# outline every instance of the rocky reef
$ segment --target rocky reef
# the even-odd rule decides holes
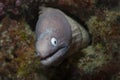
[[[34,67],[32,66],[33,62],[34,58],[35,54],[34,43],[34,34],[31,30],[28,24],[27,26],[27,23],[23,20],[22,20],[18,22],[15,20],[10,19],[9,17],[5,17],[1,22],[0,27],[0,80],[11,80],[9,79],[16,80],[16,79],[21,80],[22,78],[24,79],[27,75],[27,74],[31,72]],[[34,62],[34,63],[38,63],[36,62]],[[29,80],[31,80],[30,78]]]
[[[120,80],[120,1],[118,0],[64,0],[0,0],[0,80],[64,80],[116,80]],[[75,54],[71,56],[63,62],[60,66],[53,68],[43,69],[40,64],[38,59],[35,56],[34,41],[35,43],[34,33],[35,25],[39,15],[40,7],[44,7],[42,6],[51,7],[52,7],[60,9],[68,15],[72,17],[86,28],[90,35],[91,39],[89,46]]]

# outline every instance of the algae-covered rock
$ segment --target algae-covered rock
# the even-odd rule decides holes
[[[87,78],[84,78],[84,76],[88,76],[87,79],[88,80],[119,80],[118,76],[115,75],[119,75],[120,69],[120,37],[120,19],[119,21],[120,16],[120,12],[104,10],[102,14],[101,13],[91,17],[87,22],[87,25],[91,35],[92,35],[92,39],[91,46],[90,46],[83,50],[82,51],[84,55],[85,56],[80,59],[78,64],[79,68],[83,70],[84,72],[83,80]]]
[[[37,78],[37,73],[36,73],[39,68],[39,61],[38,63],[35,57],[34,40],[34,34],[31,29],[29,25],[27,23],[26,24],[24,20],[18,21],[13,20],[8,17],[7,17],[5,18],[4,18],[0,24],[0,76],[2,80],[6,80],[7,77],[8,79],[9,80],[34,80],[34,78]]]

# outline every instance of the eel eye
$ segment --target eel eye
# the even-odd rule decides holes
[[[53,46],[57,46],[57,42],[56,38],[52,37],[54,38],[51,38],[51,43]]]

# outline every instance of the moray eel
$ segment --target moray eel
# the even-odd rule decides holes
[[[67,57],[72,54],[73,54],[78,51],[82,48],[86,47],[88,45],[89,41],[89,37],[88,33],[79,23],[74,20],[58,9],[50,8],[44,8],[42,11],[42,13],[40,15],[36,25],[36,32],[35,30],[36,36],[36,42],[35,44],[37,56],[39,56],[41,59],[41,64],[44,66],[55,66],[59,64]]]

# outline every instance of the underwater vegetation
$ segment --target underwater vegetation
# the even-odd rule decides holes
[[[111,75],[119,74],[120,68],[119,69],[120,65],[120,41],[119,43],[120,37],[120,31],[119,33],[120,27],[120,23],[118,19],[120,16],[120,12],[119,12],[104,10],[102,14],[101,13],[91,17],[87,22],[87,24],[91,34],[92,34],[92,45],[87,48],[83,50],[83,53],[88,53],[81,59],[80,60],[79,66],[81,69],[82,67],[85,72],[86,73],[90,73],[92,76],[92,78],[90,79],[95,80],[97,75],[97,77],[99,77],[100,80],[104,79],[105,80],[120,80],[118,79],[113,79],[114,76]],[[101,78],[101,76],[106,76],[103,78]],[[93,75],[98,74],[95,76]],[[92,75],[91,73],[92,70]]]
[[[24,74],[24,69],[29,69],[26,67],[32,63],[31,59],[32,61],[35,52],[34,49],[34,35],[32,31],[31,31],[29,26],[24,22],[23,21],[19,22],[15,21],[16,20],[11,20],[11,19],[7,17],[3,19],[0,26],[0,33],[1,31],[0,38],[0,72],[1,78],[4,80],[1,76],[4,76],[12,79],[20,77],[20,75]],[[23,72],[22,70],[23,68]]]
[[[64,80],[116,80],[120,80],[120,1],[118,0],[0,0],[0,80]],[[40,60],[35,57],[35,53],[34,44],[35,40],[34,31],[38,17],[40,9],[41,6],[52,7],[60,9],[80,23],[87,29],[91,37],[91,41],[88,47],[71,56],[67,59],[61,64],[58,67],[54,68],[46,69],[42,69],[39,61]]]

